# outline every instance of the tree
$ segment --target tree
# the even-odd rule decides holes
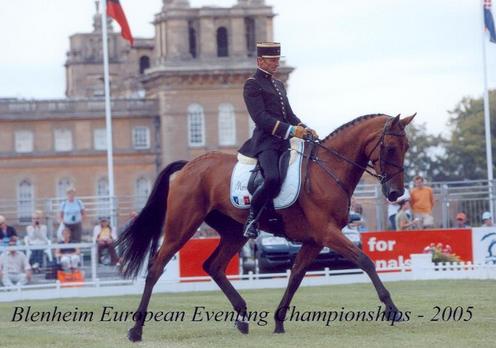
[[[449,124],[452,130],[450,138],[446,145],[446,157],[444,161],[444,167],[449,179],[456,180],[479,179],[487,179],[487,173],[485,133],[483,102],[482,98],[475,99],[466,97],[450,112],[450,117]],[[495,139],[496,131],[496,91],[490,91],[491,138]],[[492,140],[492,151],[496,156],[496,142]],[[494,169],[494,160],[493,162],[493,171]]]
[[[404,166],[405,168],[405,179],[409,181],[419,174],[428,178],[431,180],[440,180],[441,174],[442,172],[439,167],[440,155],[444,153],[443,146],[445,142],[440,135],[432,135],[427,133],[427,127],[425,123],[420,124],[413,122],[407,128],[407,134],[410,147],[406,154]]]

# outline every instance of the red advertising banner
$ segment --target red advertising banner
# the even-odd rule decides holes
[[[460,261],[469,261],[473,262],[472,241],[471,229],[453,229],[437,230],[388,231],[382,232],[365,232],[361,233],[363,250],[375,263],[377,268],[388,268],[406,266],[410,266],[410,254],[423,253],[425,249],[432,245],[448,249],[451,255],[456,254],[460,259]]]
[[[203,239],[190,239],[179,252],[179,273],[180,277],[208,276],[208,274],[204,271],[202,266],[204,262],[213,252],[219,243],[220,239],[218,238],[207,238]],[[226,272],[227,275],[239,275],[239,255],[237,254],[232,258],[227,267]]]

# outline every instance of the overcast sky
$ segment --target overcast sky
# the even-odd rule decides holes
[[[369,113],[404,114],[418,113],[417,121],[426,122],[432,133],[446,132],[448,113],[463,96],[482,96],[482,25],[480,0],[331,0],[265,0],[277,13],[274,24],[276,40],[283,44],[282,50],[288,64],[296,68],[289,81],[289,92],[291,105],[301,119],[324,135],[354,117]],[[65,55],[69,47],[69,36],[74,33],[91,31],[95,7],[94,0],[0,0],[0,97],[37,98],[63,98],[65,85],[64,67]],[[162,0],[121,0],[134,36],[153,37],[155,28],[149,23],[162,6]],[[496,45],[490,43],[488,50],[489,86],[493,87],[496,82]],[[189,0],[193,7],[209,5],[231,6],[238,0]]]

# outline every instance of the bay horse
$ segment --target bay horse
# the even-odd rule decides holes
[[[408,146],[405,130],[416,114],[402,119],[381,114],[360,116],[343,125],[323,139],[311,142],[315,148],[311,157],[307,155],[306,178],[309,188],[301,190],[297,202],[290,207],[279,211],[284,221],[286,235],[292,240],[301,242],[302,246],[293,265],[286,290],[275,313],[275,333],[283,333],[286,311],[309,266],[323,247],[329,247],[357,265],[369,276],[387,313],[395,315],[399,312],[389,293],[378,276],[373,261],[341,233],[348,219],[350,197],[364,172],[369,172],[380,180],[384,196],[392,202],[404,193],[403,162]],[[133,342],[142,340],[142,330],[152,290],[167,264],[175,254],[194,234],[201,223],[205,222],[217,231],[220,236],[220,243],[202,266],[224,293],[238,314],[235,325],[242,333],[249,333],[248,321],[242,320],[247,312],[246,302],[226,277],[225,270],[232,257],[238,253],[247,240],[242,234],[243,224],[247,217],[247,210],[236,209],[230,201],[230,177],[236,161],[236,156],[219,152],[209,152],[190,161],[177,161],[170,164],[160,173],[144,208],[136,218],[125,230],[117,242],[122,254],[121,271],[125,277],[136,277],[149,253],[148,271],[143,294],[135,316],[135,325],[128,331],[128,338]],[[159,240],[162,235],[164,240],[158,249]],[[261,229],[268,230],[262,222]],[[374,168],[375,173],[370,171],[368,167]]]

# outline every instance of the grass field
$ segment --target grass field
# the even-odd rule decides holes
[[[267,324],[259,317],[250,323],[250,334],[246,336],[240,334],[229,321],[192,322],[196,306],[205,306],[208,311],[230,311],[231,309],[221,292],[170,294],[155,294],[152,298],[150,310],[154,312],[163,311],[185,312],[184,321],[168,321],[149,322],[145,325],[142,343],[134,344],[128,342],[126,336],[127,329],[133,325],[131,319],[126,322],[100,322],[103,306],[112,306],[119,311],[134,311],[139,301],[139,296],[41,301],[30,301],[0,304],[0,347],[224,347],[259,347],[267,345],[286,347],[311,347],[318,346],[343,347],[496,347],[496,281],[442,281],[395,282],[386,284],[401,311],[411,311],[411,320],[391,326],[387,321],[334,321],[328,327],[324,321],[288,321],[285,325],[287,334],[272,334],[274,310],[283,293],[283,289],[242,291],[250,311],[257,311],[258,315],[268,311]],[[371,284],[333,286],[301,288],[292,303],[301,314],[305,311],[349,311],[377,311],[378,301]],[[92,322],[11,322],[16,306],[22,306],[27,312],[27,306],[31,306],[31,311],[53,311],[56,305],[60,311],[74,312],[76,306],[81,311],[94,312]],[[437,311],[434,307],[460,306],[464,309],[461,321],[442,321],[440,313],[438,322],[430,321]],[[468,318],[467,306],[473,306],[473,317],[468,321],[462,321]]]

